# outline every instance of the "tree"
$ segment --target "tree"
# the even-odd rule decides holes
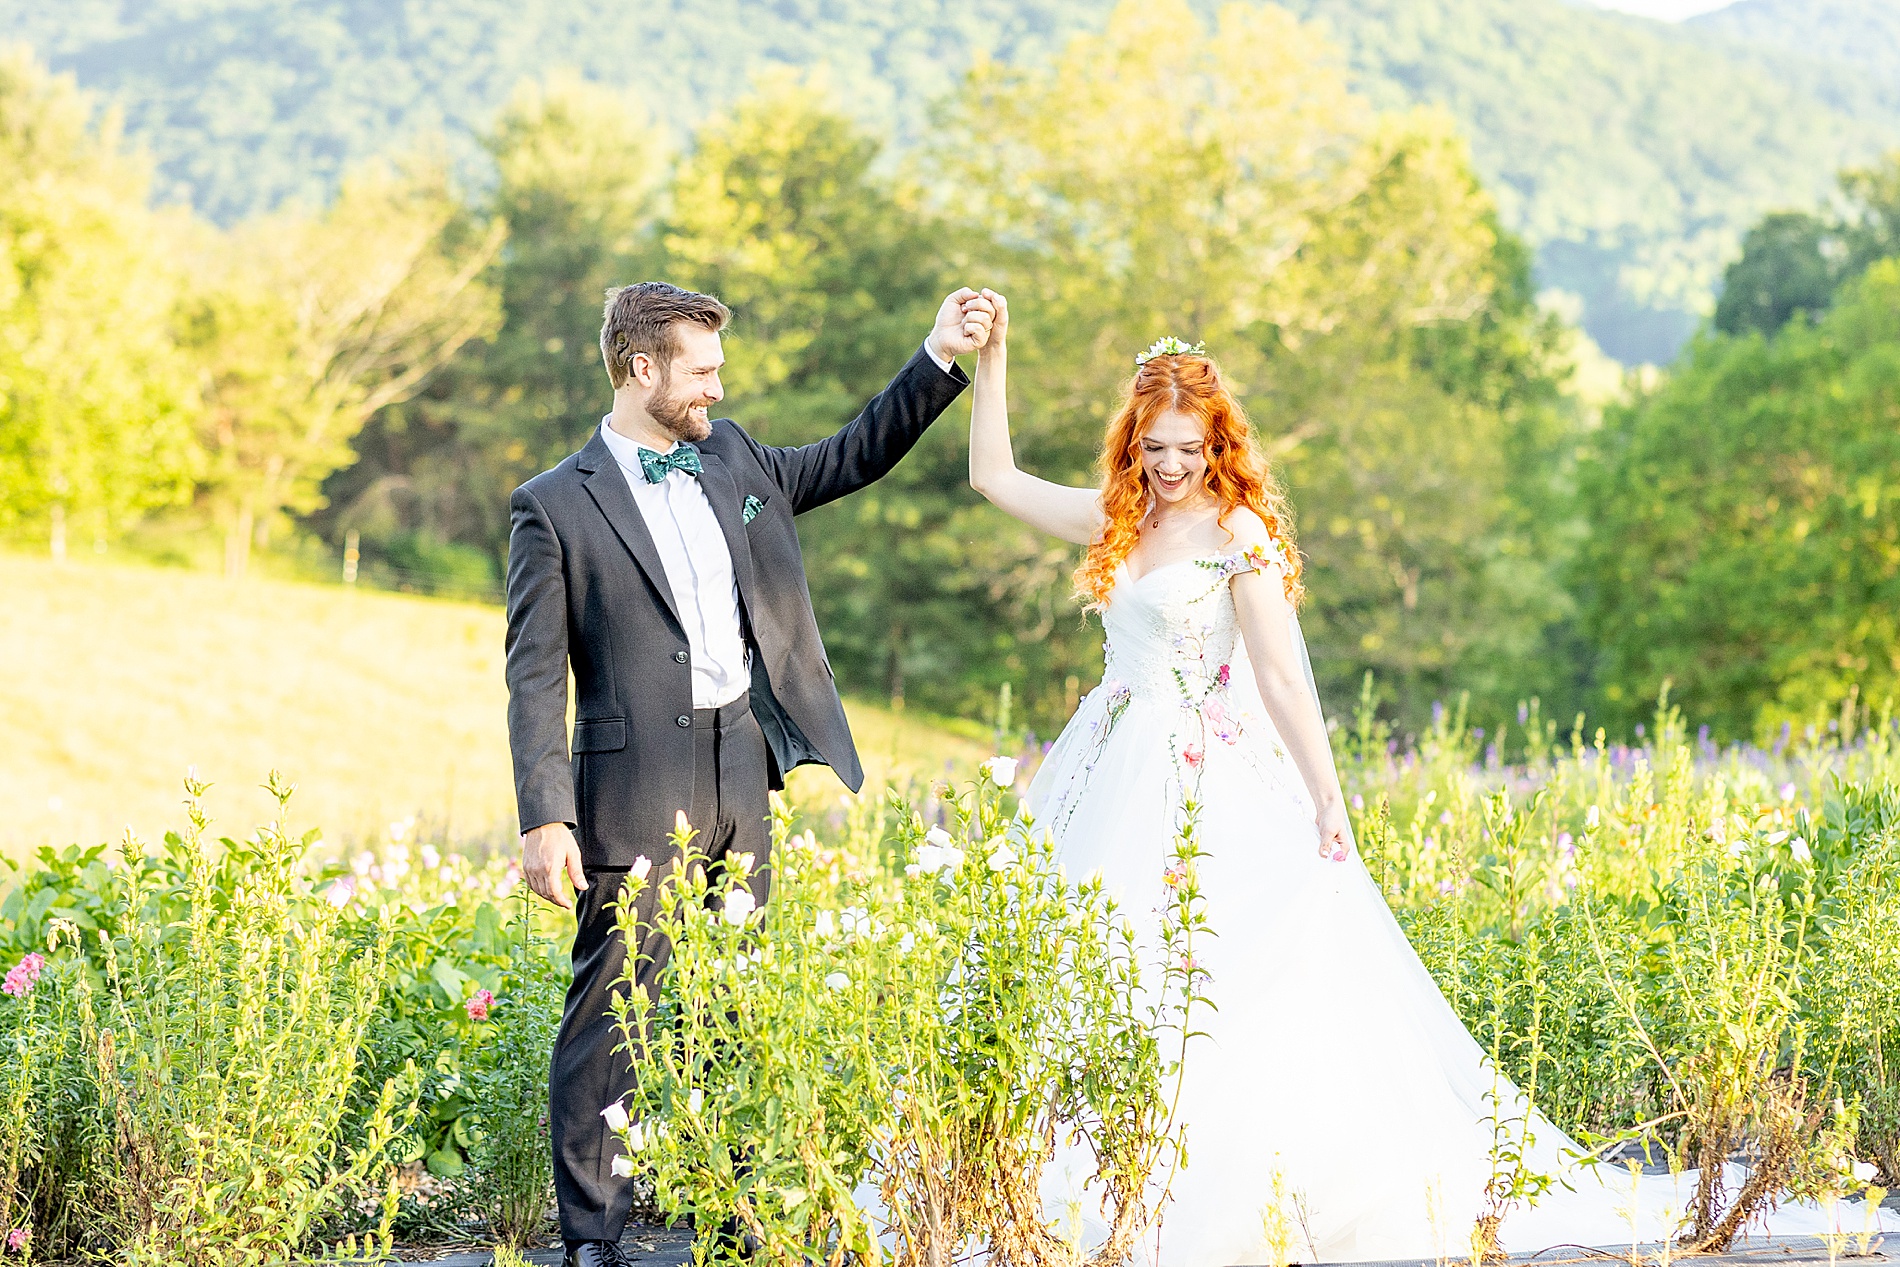
[[[116,124],[89,125],[90,106],[67,79],[53,78],[21,52],[0,56],[0,272],[0,527],[46,533],[55,557],[64,557],[69,525],[88,532],[101,548],[143,513],[187,498],[198,456],[188,422],[191,380],[171,338],[168,317],[180,280],[167,251],[176,225],[146,211],[146,170],[120,152]]]
[[[1723,292],[1714,315],[1714,328],[1729,335],[1753,331],[1772,336],[1800,312],[1816,318],[1831,304],[1839,272],[1839,259],[1830,258],[1830,228],[1817,216],[1799,212],[1771,214],[1745,236],[1742,255],[1725,273]]]
[[[1728,267],[1713,324],[1719,332],[1736,336],[1753,330],[1772,337],[1799,312],[1816,321],[1829,307],[1842,286],[1865,272],[1877,260],[1900,254],[1900,151],[1879,165],[1844,171],[1840,178],[1841,210],[1822,214],[1783,212],[1769,214],[1745,235],[1742,256]]]
[[[662,136],[639,97],[567,76],[521,86],[485,141],[498,175],[484,212],[507,228],[507,242],[483,278],[500,300],[501,321],[487,337],[470,341],[418,397],[380,411],[357,439],[361,460],[332,477],[325,489],[331,507],[313,520],[333,540],[350,528],[362,533],[366,558],[401,569],[405,580],[426,585],[460,550],[470,566],[496,574],[507,544],[509,492],[580,446],[607,408],[611,393],[597,348],[601,306],[607,288],[656,275],[653,213],[668,172]]]
[[[350,442],[375,412],[411,397],[466,342],[490,333],[499,319],[494,294],[480,279],[505,238],[505,225],[472,222],[440,164],[418,162],[403,171],[373,166],[346,182],[336,202],[319,218],[291,210],[246,223],[228,235],[205,235],[200,266],[207,283],[187,302],[188,343],[202,366],[200,436],[208,458],[202,493],[225,537],[226,572],[242,575],[253,544],[266,544],[281,511],[307,512],[319,505],[321,480],[352,457]]]
[[[665,274],[678,283],[718,294],[734,309],[726,377],[735,417],[768,443],[804,443],[828,434],[849,419],[917,351],[941,296],[954,285],[961,243],[955,231],[923,211],[915,189],[878,171],[879,144],[831,109],[817,91],[780,78],[703,127],[676,175],[662,232]],[[945,418],[892,474],[869,489],[800,520],[815,603],[836,671],[848,688],[913,699],[946,711],[966,709],[978,692],[986,612],[968,591],[975,581],[959,562],[960,536],[952,527],[972,504],[955,421]]]
[[[1706,336],[1659,391],[1610,415],[1584,470],[1582,497],[1597,512],[1578,562],[1577,583],[1587,630],[1600,649],[1605,708],[1627,722],[1642,713],[1666,681],[1690,715],[1707,718],[1719,732],[1738,739],[1787,720],[1809,721],[1851,697],[1876,704],[1900,687],[1900,513],[1900,260],[1886,260],[1846,287],[1818,324],[1793,323],[1776,335]]]
[[[1503,234],[1446,117],[1429,111],[1381,116],[1351,93],[1327,46],[1280,9],[1228,6],[1210,31],[1182,3],[1121,6],[1101,36],[1078,38],[1049,70],[980,69],[954,115],[939,161],[958,175],[951,196],[973,202],[993,238],[1010,245],[1004,279],[1023,352],[1012,358],[1019,448],[1028,464],[1051,478],[1086,482],[1105,419],[1128,378],[1131,354],[1162,333],[1207,341],[1289,483],[1313,577],[1308,618],[1325,690],[1337,701],[1374,669],[1403,717],[1418,720],[1433,697],[1475,680],[1491,709],[1509,708],[1547,665],[1546,640],[1566,615],[1552,566],[1559,536],[1536,526],[1519,491],[1547,500],[1553,439],[1571,425],[1556,388],[1555,330],[1530,303],[1526,253]],[[1081,663],[1089,636],[1071,621],[1056,621],[1051,639],[1022,642],[1004,659],[1046,712],[1060,709],[1064,664]],[[1003,574],[1036,578],[1016,599],[1017,628],[1066,599],[1068,559],[1038,572],[1026,554]]]

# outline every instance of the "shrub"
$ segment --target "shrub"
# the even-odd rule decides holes
[[[661,1207],[707,1226],[735,1216],[774,1263],[875,1258],[874,1238],[886,1237],[899,1263],[941,1266],[978,1237],[1021,1264],[1073,1261],[1075,1247],[1045,1223],[1037,1183],[1059,1140],[1079,1135],[1099,1157],[1100,1195],[1114,1233],[1104,1260],[1120,1259],[1157,1214],[1175,1144],[1169,1096],[1203,978],[1191,955],[1200,920],[1191,812],[1176,851],[1181,883],[1161,933],[1165,970],[1145,984],[1134,936],[1096,882],[1070,883],[1055,864],[1047,838],[1026,818],[1007,819],[993,786],[944,801],[948,824],[935,828],[901,802],[890,809],[904,874],[876,865],[883,841],[853,855],[819,849],[811,836],[793,837],[782,809],[775,822],[773,902],[754,913],[745,887],[749,858],[721,871],[691,854],[692,829],[682,822],[676,841],[689,863],[635,883],[658,883],[656,924],[674,943],[657,1001],[631,990],[620,1001],[622,1033],[637,1055],[637,1089],[617,1126],[630,1152],[623,1166],[649,1169]],[[700,1261],[732,1253],[731,1238],[701,1237]],[[866,1184],[881,1198],[873,1218],[857,1202]]]

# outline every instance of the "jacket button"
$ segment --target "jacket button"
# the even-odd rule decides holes
[[[677,663],[683,664],[688,663],[690,658],[689,653],[685,650],[679,650],[674,653],[673,658]]]
[[[692,724],[692,720],[690,716],[686,715],[681,715],[676,720],[676,724],[682,728],[689,728]]]

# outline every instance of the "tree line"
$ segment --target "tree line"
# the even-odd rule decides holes
[[[360,541],[366,572],[451,591],[492,588],[506,550],[508,491],[580,445],[608,405],[595,339],[604,288],[647,276],[717,293],[735,309],[727,378],[731,414],[769,443],[802,443],[836,427],[912,352],[942,291],[964,281],[1009,293],[1016,330],[1012,404],[1022,462],[1048,478],[1084,482],[1135,351],[1163,333],[1205,340],[1221,359],[1291,490],[1313,593],[1305,618],[1326,695],[1343,708],[1371,672],[1382,707],[1406,726],[1468,692],[1475,719],[1509,718],[1534,696],[1551,717],[1588,709],[1625,724],[1668,678],[1735,734],[1879,685],[1873,668],[1812,669],[1850,642],[1870,667],[1875,582],[1834,598],[1835,623],[1806,619],[1809,659],[1765,663],[1734,687],[1687,670],[1741,653],[1703,640],[1707,599],[1674,590],[1664,555],[1741,539],[1705,500],[1718,480],[1657,492],[1656,462],[1692,463],[1715,450],[1667,428],[1678,414],[1727,437],[1734,418],[1681,395],[1725,356],[1768,376],[1824,374],[1796,345],[1879,305],[1875,265],[1820,320],[1769,335],[1711,331],[1663,386],[1598,415],[1572,391],[1574,335],[1536,304],[1528,249],[1503,228],[1451,120],[1435,110],[1380,111],[1358,96],[1319,37],[1279,8],[1231,7],[1207,24],[1181,4],[1132,5],[1036,69],[980,64],[938,108],[918,145],[892,154],[809,81],[770,77],[676,145],[639,95],[560,75],[523,85],[483,138],[493,178],[466,191],[427,150],[357,171],[328,208],[293,208],[221,229],[148,205],[138,164],[68,85],[16,56],[0,75],[0,142],[19,178],[0,191],[0,482],[8,531],[41,542],[215,541],[227,571],[242,571],[255,548],[336,556],[346,540]],[[1046,734],[1099,673],[1099,633],[1069,598],[1074,553],[1001,517],[966,489],[960,408],[885,482],[801,521],[815,599],[840,681],[856,693],[983,717],[1005,684]],[[1848,552],[1871,579],[1885,528],[1883,492]],[[1891,378],[1835,366],[1866,389],[1863,431],[1895,397]],[[1812,444],[1878,442],[1839,420],[1815,426]],[[1855,328],[1871,348],[1900,346],[1870,315]],[[1794,617],[1763,601],[1759,622]],[[1751,476],[1727,469],[1736,498]]]

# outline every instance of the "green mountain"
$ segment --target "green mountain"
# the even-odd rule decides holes
[[[1855,67],[1891,90],[1900,91],[1900,5],[1859,0],[1742,0],[1725,8],[1690,20],[1685,26],[1692,31],[1767,50],[1804,55],[1821,63]]]
[[[641,89],[662,125],[681,131],[738,94],[764,69],[820,67],[843,107],[904,145],[928,127],[928,102],[950,89],[973,58],[1032,59],[1106,17],[1107,0],[235,0],[65,0],[0,0],[0,34],[25,41],[122,109],[128,132],[153,152],[163,191],[225,221],[290,198],[321,200],[351,162],[435,134],[481,179],[475,136],[520,79],[558,68]],[[1611,354],[1626,361],[1667,361],[1702,317],[1745,228],[1770,208],[1811,206],[1827,194],[1837,168],[1900,145],[1900,10],[1889,0],[1749,0],[1679,27],[1547,0],[1283,0],[1292,10],[1329,28],[1362,89],[1383,105],[1439,104],[1459,119],[1508,222],[1537,246],[1540,278]]]

